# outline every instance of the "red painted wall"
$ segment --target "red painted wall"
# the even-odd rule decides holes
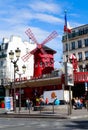
[[[54,71],[54,60],[53,53],[50,54],[49,52],[44,54],[38,51],[34,54],[34,77],[40,77],[44,74],[48,74],[52,72],[53,69]]]

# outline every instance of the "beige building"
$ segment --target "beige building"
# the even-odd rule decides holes
[[[88,69],[88,24],[84,25],[83,25],[72,29],[72,32],[68,34],[68,37],[67,34],[64,33],[62,38],[63,48],[63,61],[66,62],[68,58],[68,55],[69,57],[72,53],[73,54],[77,57],[78,65],[78,71],[87,71]]]

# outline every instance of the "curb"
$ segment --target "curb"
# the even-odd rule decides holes
[[[5,118],[44,118],[57,119],[67,119],[67,117],[65,115],[64,117],[59,115],[47,115],[39,114],[41,115],[36,114],[38,115],[34,114],[0,114],[0,117]]]
[[[40,115],[36,114],[10,114],[4,113],[6,114],[0,114],[0,118],[43,118],[56,119],[75,119],[88,118],[88,115],[72,116],[70,116],[72,115],[68,116],[64,115],[66,116],[56,115],[50,115],[38,114]]]
[[[81,115],[79,116],[71,116],[70,119],[79,119],[84,118],[88,118],[88,115]]]

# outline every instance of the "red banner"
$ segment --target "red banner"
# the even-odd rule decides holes
[[[88,82],[88,72],[77,72],[75,73],[74,74],[74,81],[75,83],[78,82],[76,83],[81,82]]]

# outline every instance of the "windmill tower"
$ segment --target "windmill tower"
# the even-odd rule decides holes
[[[51,73],[51,72],[54,68],[54,59],[53,55],[57,52],[53,50],[52,49],[45,46],[45,44],[53,39],[57,36],[58,36],[58,33],[55,31],[54,31],[40,44],[38,43],[35,37],[30,28],[26,31],[26,33],[31,40],[36,44],[36,48],[29,52],[25,55],[22,57],[23,61],[27,61],[29,59],[31,55],[34,55],[34,77],[40,77],[44,74]]]

